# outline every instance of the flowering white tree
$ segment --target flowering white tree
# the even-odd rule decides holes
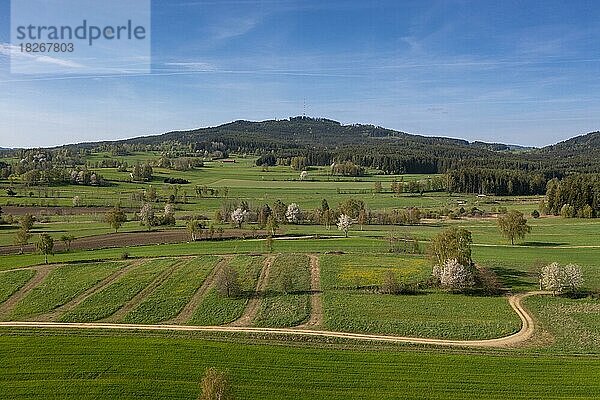
[[[344,232],[346,238],[347,236],[348,238],[348,232],[350,228],[354,221],[353,221],[351,217],[345,214],[341,214],[339,217],[337,225],[338,229],[339,230]]]
[[[174,215],[175,209],[172,203],[166,203],[164,209],[164,215]]]
[[[294,223],[294,224],[299,222],[301,215],[301,211],[299,207],[296,203],[292,203],[288,205],[286,212],[286,219],[287,219],[289,223]]]
[[[541,268],[540,283],[542,288],[553,292],[553,294],[560,293],[564,288],[564,284],[563,273],[558,263],[554,262]]]
[[[442,287],[454,290],[459,290],[471,287],[475,284],[474,276],[472,270],[458,263],[457,259],[447,259],[443,265],[436,265],[433,270],[433,276]]]
[[[583,275],[580,267],[574,264],[570,264],[562,268],[558,263],[555,262],[542,268],[540,276],[540,286],[544,289],[552,291],[554,295],[562,292],[566,289],[572,292],[577,292],[583,283]]]
[[[231,219],[238,228],[241,228],[242,223],[245,221],[246,216],[248,212],[247,211],[242,209],[243,208],[238,208],[232,212],[231,215]]]
[[[175,216],[175,209],[172,203],[167,203],[164,208],[163,218],[162,223],[166,225],[175,225],[176,221]]]
[[[581,269],[578,265],[573,264],[569,264],[564,267],[564,280],[565,286],[569,288],[570,291],[574,293],[578,291],[581,287],[584,281],[583,276]]]
[[[306,171],[302,171],[300,174],[300,180],[305,180],[308,176],[308,172]]]
[[[156,220],[153,207],[150,203],[144,203],[141,208],[139,213],[140,221],[142,225],[147,227],[148,230],[150,230],[152,226],[156,224]]]

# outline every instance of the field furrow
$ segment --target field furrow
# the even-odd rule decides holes
[[[107,263],[95,263],[73,264],[66,265],[54,268],[43,281],[32,289],[16,304],[9,317],[12,320],[19,320],[36,319],[40,316],[49,312],[67,303],[81,293],[92,287],[123,266],[123,264],[114,262]],[[42,269],[39,273],[44,273],[48,270]],[[36,280],[37,276],[32,280]]]
[[[310,301],[309,297],[310,287],[310,276],[309,257],[303,254],[284,254],[278,256],[273,263],[267,286],[267,290],[262,299],[253,324],[260,327],[286,327],[298,325],[308,320],[310,311]]]
[[[271,268],[275,258],[274,256],[270,256],[265,258],[256,286],[254,293],[250,298],[247,303],[242,315],[230,324],[232,326],[250,326],[258,311],[260,304],[261,298],[266,290],[267,289]]]
[[[0,319],[4,320],[12,311],[17,304],[29,293],[44,281],[50,273],[54,267],[52,266],[45,266],[47,267],[39,268],[35,269],[35,275],[24,285],[4,302],[0,306]]]
[[[22,270],[12,271],[8,271],[0,274],[0,304],[4,303],[8,299],[31,280],[36,274],[36,271],[33,269],[24,269]]]
[[[144,260],[139,260],[133,262],[118,270],[84,292],[80,294],[69,302],[57,308],[51,312],[40,317],[39,320],[44,320],[52,321],[57,320],[59,316],[68,312],[78,306],[81,302],[114,282],[131,269],[141,264]]]
[[[309,255],[310,261],[311,288],[310,299],[310,316],[307,322],[297,327],[301,328],[306,328],[320,326],[323,324],[323,308],[321,287],[320,280],[320,263],[317,255],[313,254]]]
[[[159,274],[153,281],[140,291],[132,298],[125,303],[122,307],[108,317],[104,319],[104,322],[121,322],[124,317],[148,298],[159,287],[165,283],[182,263],[183,262],[176,262]]]
[[[158,287],[143,301],[123,318],[123,321],[129,323],[156,323],[168,320],[178,315],[189,302],[196,291],[203,285],[210,273],[214,270],[219,258],[212,256],[206,256],[202,257],[197,257],[184,261],[169,277],[169,278]]]
[[[62,315],[59,320],[65,322],[88,322],[100,320],[109,317],[123,307],[159,277],[171,268],[179,261],[172,259],[154,259],[146,262],[134,267],[111,284],[82,301],[80,304],[70,311]]]
[[[220,325],[227,324],[240,318],[245,309],[248,302],[255,294],[255,290],[259,276],[264,266],[264,258],[259,256],[237,256],[229,262],[229,267],[233,269],[238,275],[239,292],[229,297],[219,291],[219,288],[214,285],[205,296],[194,312],[188,323],[194,325]]]

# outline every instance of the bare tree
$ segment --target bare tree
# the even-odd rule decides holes
[[[201,394],[198,400],[233,400],[234,398],[232,393],[227,375],[223,372],[211,367],[207,369],[201,383]]]
[[[274,244],[274,240],[272,236],[271,235],[266,238],[265,243],[267,249],[269,253],[271,253],[273,252]]]
[[[52,237],[45,233],[39,235],[39,239],[36,245],[37,250],[45,256],[45,264],[48,264],[48,255],[53,254],[54,245],[54,241]]]
[[[395,274],[392,270],[388,270],[385,274],[383,284],[381,288],[381,291],[386,294],[398,294],[401,287]]]
[[[240,291],[240,287],[238,273],[235,269],[228,265],[221,270],[218,276],[216,283],[216,287],[219,294],[228,298],[233,297],[238,295]]]
[[[366,223],[368,219],[368,215],[366,210],[365,209],[361,209],[358,216],[357,221],[360,226],[361,232],[363,229],[363,227],[365,223]]]
[[[269,215],[266,222],[266,228],[270,233],[271,236],[274,236],[279,226],[278,225],[277,221],[274,217],[273,215]]]

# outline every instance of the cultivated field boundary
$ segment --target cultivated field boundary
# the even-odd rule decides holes
[[[266,334],[323,338],[334,338],[351,339],[363,341],[396,343],[421,344],[455,347],[475,347],[502,348],[516,346],[528,340],[533,336],[535,329],[534,319],[522,305],[522,300],[528,297],[536,295],[546,295],[550,292],[540,291],[531,291],[510,296],[508,300],[510,305],[520,318],[522,323],[521,329],[516,333],[500,338],[476,340],[453,340],[399,336],[367,334],[304,329],[300,328],[267,328],[232,326],[200,326],[178,325],[154,325],[107,323],[70,323],[48,322],[0,322],[1,327],[48,329],[106,330],[137,331],[161,331],[212,332],[259,334]]]
[[[252,297],[248,301],[242,314],[239,318],[227,325],[231,327],[246,327],[251,325],[256,316],[262,300],[262,296],[267,287],[270,275],[270,271],[274,261],[275,261],[276,257],[275,255],[269,255],[264,259],[262,268],[258,279],[256,285],[255,291]]]

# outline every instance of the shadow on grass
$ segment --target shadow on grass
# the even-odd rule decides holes
[[[532,283],[526,278],[530,278],[530,275],[526,272],[500,266],[496,266],[491,268],[496,275],[502,284],[508,287],[521,286],[526,286]]]
[[[356,286],[336,287],[329,291],[344,292],[352,292],[356,294],[376,294],[385,295],[412,296],[418,296],[430,294],[426,290],[419,288],[415,288],[409,285],[399,288],[399,291],[396,293],[384,293],[378,285],[362,285],[360,286]]]
[[[586,290],[580,290],[580,291],[573,293],[566,293],[558,295],[558,297],[570,299],[582,299],[587,298],[596,299],[600,299],[600,292],[598,291]]]
[[[548,247],[561,246],[568,245],[568,243],[545,242],[532,241],[527,241],[529,242],[524,242],[518,245],[521,246],[542,247]]]
[[[266,291],[257,293],[253,291],[244,291],[231,298],[238,299],[250,299],[254,298],[261,299],[277,297],[289,295],[301,295],[315,293],[320,293],[317,291],[314,292],[309,290],[301,291],[291,291],[286,293],[273,290],[268,290]]]

